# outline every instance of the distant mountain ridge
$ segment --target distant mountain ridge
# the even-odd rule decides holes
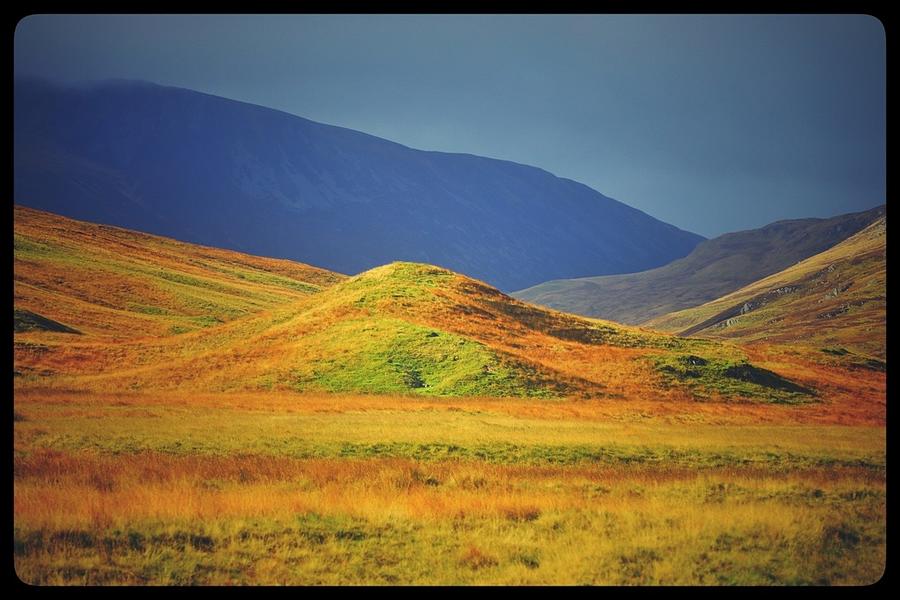
[[[321,124],[275,110],[187,90],[146,83],[114,81],[70,88],[22,78],[15,81],[15,198],[18,203],[75,218],[116,225],[196,243],[315,264],[348,275],[396,260],[435,263],[510,291],[552,279],[640,271],[666,264],[689,253],[703,238],[660,221],[578,183],[530,166],[470,155],[422,151],[348,129]]]
[[[551,281],[513,293],[513,297],[568,312],[607,319],[628,324],[642,324],[662,315],[695,307],[718,298],[830,248],[860,231],[885,214],[885,204],[866,211],[822,219],[806,219],[778,221],[762,228],[726,234],[701,243],[687,256],[662,267],[631,274]]]
[[[868,362],[858,361],[870,368],[884,368],[886,353],[886,217],[882,216],[866,228],[825,251],[704,305],[661,316],[647,323],[648,327],[685,336],[698,336],[747,342],[818,345],[823,352],[837,356],[870,355]]]

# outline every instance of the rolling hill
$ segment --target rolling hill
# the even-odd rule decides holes
[[[14,184],[17,203],[65,216],[145,231],[199,244],[301,261],[342,273],[355,274],[395,260],[438,264],[511,291],[552,279],[640,271],[666,264],[689,253],[704,238],[671,226],[581,184],[530,166],[470,155],[422,151],[348,129],[321,124],[275,110],[187,90],[137,82],[116,81],[67,88],[30,79],[14,81]]]
[[[342,280],[346,276],[296,262],[264,258],[190,244],[120,228],[77,221],[21,206],[14,206],[14,277],[15,331],[76,331],[91,339],[128,340],[185,333],[293,302]]]
[[[640,324],[668,313],[697,306],[713,300],[825,250],[865,228],[886,212],[884,205],[863,212],[847,214],[827,219],[808,219],[780,221],[759,229],[726,234],[701,243],[687,256],[662,267],[632,274],[550,281],[511,294],[519,299],[573,313],[603,318],[630,324]]]
[[[649,321],[648,326],[675,333],[731,340],[817,346],[826,354],[854,359],[861,364],[883,369],[886,350],[886,217],[881,217],[863,230],[837,245],[786,269],[701,306],[668,314]]]
[[[791,404],[825,400],[834,390],[822,385],[814,366],[793,365],[791,378],[750,360],[742,348],[727,342],[683,338],[543,309],[519,301],[482,282],[445,269],[419,263],[393,262],[349,278],[309,266],[200,247],[126,230],[75,221],[19,206],[15,212],[15,317],[14,354],[16,386],[101,392],[178,390],[184,392],[254,391],[273,390],[336,393],[367,393],[439,396],[542,397],[777,402]]]

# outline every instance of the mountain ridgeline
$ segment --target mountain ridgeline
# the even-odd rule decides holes
[[[721,297],[758,280],[778,272],[830,248],[861,231],[885,214],[885,205],[865,211],[823,219],[816,218],[780,221],[758,229],[729,233],[701,243],[687,256],[662,267],[630,274],[551,281],[513,293],[517,298],[559,310],[631,324],[646,324],[653,327],[648,321],[671,312],[692,308]]]
[[[886,346],[886,217],[882,216],[866,228],[831,248],[783,270],[706,304],[659,317],[647,323],[649,327],[686,336],[699,336],[748,342],[764,341],[795,345],[808,344],[817,345],[826,354],[850,358],[854,355],[862,357],[856,362],[868,368],[885,368]]]
[[[391,261],[403,260],[436,264],[488,282],[504,290],[520,289],[553,279],[633,272],[661,266],[688,254],[703,238],[662,222],[578,183],[526,165],[464,154],[422,151],[352,130],[321,124],[279,111],[187,90],[145,83],[114,81],[71,88],[23,78],[15,82],[14,181],[16,202],[71,217],[154,233],[190,242],[309,263],[341,273],[354,274]]]

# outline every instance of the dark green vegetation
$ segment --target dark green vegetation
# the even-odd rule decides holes
[[[701,243],[687,256],[655,269],[638,273],[551,281],[513,293],[515,297],[559,310],[631,324],[645,323],[655,317],[711,301],[823,251],[859,232],[886,213],[883,205],[864,212],[848,214],[828,219],[807,219],[776,222],[760,229],[727,234]]]
[[[21,332],[39,330],[63,333],[80,334],[80,332],[63,324],[26,310],[14,309],[14,332]]]
[[[771,371],[757,367],[745,361],[734,361],[715,358],[704,358],[694,355],[665,355],[656,358],[657,368],[672,380],[686,382],[693,387],[697,398],[713,398],[717,400],[731,397],[754,398],[775,403],[792,403],[814,401],[815,391],[796,384]]]
[[[886,362],[878,359],[861,356],[846,349],[841,347],[833,347],[829,348],[822,348],[821,351],[826,354],[833,356],[846,357],[847,360],[843,361],[844,364],[875,371],[886,372]]]

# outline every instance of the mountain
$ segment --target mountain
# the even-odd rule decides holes
[[[187,90],[138,82],[115,81],[74,87],[64,87],[28,79],[15,80],[14,181],[16,202],[71,217],[139,230],[206,245],[306,262],[351,275],[394,260],[434,263],[506,289],[518,289],[556,278],[639,271],[659,266],[688,254],[703,238],[668,225],[581,184],[526,165],[469,155],[416,150],[356,131],[318,123],[275,110]]]
[[[713,300],[825,250],[858,232],[885,214],[885,205],[867,211],[848,214],[826,219],[806,219],[779,221],[758,229],[726,234],[701,243],[687,256],[662,267],[632,274],[549,281],[512,294],[519,299],[573,313],[603,318],[627,324],[639,324],[668,313],[696,306]]]
[[[450,396],[603,398],[611,400],[660,399],[802,403],[820,399],[817,372],[801,369],[789,378],[751,360],[739,346],[716,341],[688,339],[539,308],[521,302],[480,281],[435,266],[408,262],[393,262],[349,278],[312,267],[196,246],[117,228],[81,222],[18,206],[15,210],[14,286],[14,367],[17,387],[104,392],[122,390],[150,392],[286,391]]]
[[[786,269],[701,306],[665,315],[649,322],[648,326],[685,335],[693,335],[750,342],[815,345],[824,353],[836,356],[854,356],[873,368],[883,368],[886,351],[886,217],[881,217],[862,231],[833,247]]]

